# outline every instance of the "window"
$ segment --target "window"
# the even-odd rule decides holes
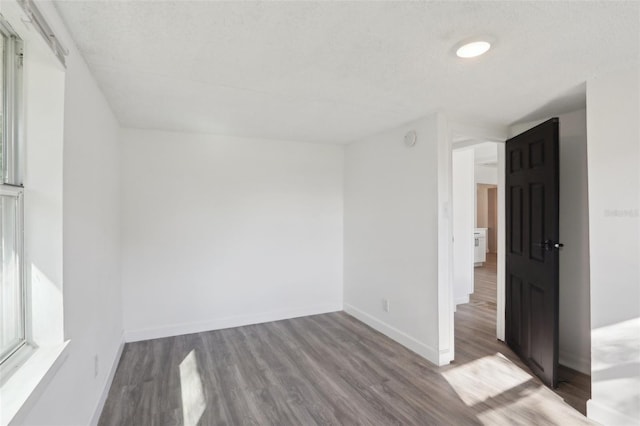
[[[25,294],[23,272],[23,192],[20,163],[20,99],[21,89],[22,43],[8,25],[0,19],[0,50],[1,54],[0,75],[0,89],[2,96],[0,107],[1,124],[0,131],[0,283],[0,363],[4,362],[26,342]]]

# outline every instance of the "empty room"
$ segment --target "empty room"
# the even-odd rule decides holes
[[[0,425],[513,425],[640,425],[640,1],[321,1],[55,0],[0,0]]]

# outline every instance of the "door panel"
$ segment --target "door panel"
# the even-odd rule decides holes
[[[530,167],[531,169],[539,167],[544,167],[545,163],[544,150],[544,140],[539,140],[530,144],[529,145],[529,151]]]
[[[558,252],[555,247],[559,234],[559,120],[554,118],[507,141],[506,146],[506,218],[508,247],[506,251],[506,339],[508,344],[546,384],[554,387],[558,384],[556,374],[558,358]]]
[[[513,346],[519,348],[522,344],[522,339],[521,332],[523,328],[521,324],[521,315],[517,314],[522,311],[521,299],[522,301],[522,280],[514,275],[510,275],[507,286],[509,290],[506,292],[510,295],[507,304],[511,304],[511,317],[507,319],[507,323],[511,323],[510,332],[511,332],[507,337],[507,341]]]
[[[544,371],[544,357],[545,337],[543,333],[545,317],[544,319],[545,309],[544,310],[545,299],[545,290],[534,284],[529,284],[529,308],[531,328],[530,351],[529,360],[535,364],[538,369]]]
[[[544,241],[544,211],[545,207],[544,196],[544,185],[537,183],[532,183],[529,188],[530,199],[529,203],[531,211],[530,224],[530,259],[544,262],[545,258],[545,250],[543,246],[537,243]]]
[[[510,230],[509,237],[510,244],[509,251],[512,254],[523,255],[522,236],[523,236],[522,219],[522,188],[518,186],[514,186],[510,188],[511,198],[512,201],[508,209],[510,213],[509,230]]]

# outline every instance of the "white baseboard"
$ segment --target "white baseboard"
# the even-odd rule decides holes
[[[365,312],[351,305],[344,303],[344,311],[378,331],[382,333],[423,357],[434,364],[439,365],[440,359],[440,353],[428,345]]]
[[[572,369],[578,371],[587,375],[591,375],[590,362],[590,358],[581,357],[574,354],[561,351],[559,354],[559,364],[563,365]]]
[[[211,320],[153,327],[140,329],[129,330],[125,332],[125,342],[131,342],[175,336],[236,327],[275,321],[299,317],[341,311],[343,307],[339,304],[328,304],[301,308],[256,314],[211,319]]]
[[[454,359],[451,349],[448,349],[440,351],[439,358],[437,365],[442,366],[449,365]]]
[[[102,393],[99,400],[90,423],[93,426],[97,425],[108,396],[117,368],[119,364],[124,347],[125,343],[124,337],[124,333],[123,333],[120,340],[120,343],[113,361],[110,371],[105,380]]]
[[[625,414],[611,408],[592,399],[587,401],[587,418],[603,425],[630,426],[636,426],[640,425],[640,419],[630,417]]]
[[[464,304],[469,303],[470,299],[470,295],[466,295],[456,299],[454,300],[456,306],[460,304]]]

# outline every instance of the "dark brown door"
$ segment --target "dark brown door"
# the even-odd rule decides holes
[[[559,288],[559,214],[559,119],[553,118],[511,139],[506,142],[506,275],[506,342],[548,386],[557,387]]]

